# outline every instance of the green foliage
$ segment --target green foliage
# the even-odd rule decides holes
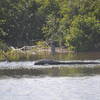
[[[99,21],[97,21],[95,17],[80,16],[76,16],[78,17],[75,17],[71,24],[69,31],[69,33],[66,37],[66,41],[68,46],[69,46],[70,49],[73,49],[77,51],[84,51],[95,50],[99,50],[100,46],[100,39],[97,37],[100,37],[100,25]]]
[[[44,41],[38,41],[37,43],[36,41],[36,46],[42,48],[48,48],[50,46]]]
[[[51,15],[48,15],[46,22],[46,23],[43,28],[42,31],[43,29],[44,34],[47,39],[52,39],[52,40],[56,39],[58,35],[58,30],[59,24],[58,20],[60,19],[56,18],[57,17],[53,14],[49,14]]]
[[[58,43],[62,44],[66,43],[69,47],[79,51],[94,50],[92,49],[96,50],[99,49],[99,38],[98,40],[99,33],[100,13],[99,15],[100,9],[100,0],[52,0],[0,0],[0,42],[4,42],[0,44],[1,45],[2,44],[17,47],[21,47],[27,45],[32,45],[34,40],[41,40],[39,39],[46,40],[51,39],[56,41]],[[67,43],[65,41],[66,39]],[[79,46],[82,45],[84,46]]]
[[[0,52],[0,61],[3,61],[5,59],[3,55],[3,51],[1,49]]]
[[[9,47],[5,44],[7,43],[5,43],[0,40],[0,50],[2,50],[6,51],[8,48]]]
[[[6,59],[5,57],[2,52],[2,59],[4,60],[8,59],[6,60],[13,61],[18,61],[31,60],[32,57],[33,59],[33,55],[32,52],[25,52],[17,50],[7,50],[9,51],[5,52],[5,54],[7,57]]]
[[[33,0],[28,1],[26,0],[15,1],[9,0],[5,0],[3,1],[4,2],[0,1],[1,5],[1,10],[0,8],[1,13],[0,11],[1,20],[6,20],[6,22],[2,24],[1,23],[0,30],[1,32],[1,28],[5,33],[9,34],[8,35],[4,37],[4,39],[9,45],[18,46],[20,47],[24,45],[30,45],[32,41],[33,40],[39,38],[41,38],[41,34],[38,33],[41,33],[41,30],[38,28],[41,27],[40,18],[37,13],[38,4]],[[6,5],[7,4],[9,5]],[[3,6],[4,5],[6,6]]]

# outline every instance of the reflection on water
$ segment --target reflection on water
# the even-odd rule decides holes
[[[36,55],[35,60],[40,59],[46,58],[47,59],[51,59],[64,60],[93,60],[100,59],[100,52],[86,52],[74,53],[70,52],[68,53],[56,53],[55,56],[53,56],[47,53]],[[33,57],[32,59],[34,59]]]
[[[50,53],[44,52],[46,53],[39,53],[35,55],[31,55],[31,57],[20,58],[19,60],[24,61],[30,61],[42,59],[50,59],[63,60],[93,60],[100,59],[100,52],[86,52],[76,53],[72,52],[64,53],[56,53],[53,57]]]
[[[44,68],[28,68],[30,69],[26,68],[11,69],[0,69],[0,77],[2,78],[4,76],[15,77],[19,77],[21,78],[26,76],[33,77],[31,76],[45,77],[43,76],[57,77],[74,76],[72,77],[79,76],[84,76],[99,75],[100,73],[100,66],[90,67],[88,67],[82,66],[81,65],[77,67],[72,66],[74,67],[70,66],[69,67],[63,66],[54,67],[48,68],[50,67]]]

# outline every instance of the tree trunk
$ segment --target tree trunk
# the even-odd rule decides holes
[[[56,51],[55,50],[55,45],[54,41],[51,41],[51,54],[54,55],[55,55]]]

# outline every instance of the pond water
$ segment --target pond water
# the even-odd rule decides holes
[[[0,82],[0,99],[3,100],[100,100],[100,76],[86,76],[84,77],[58,77],[52,78],[54,77],[34,78],[26,78],[16,79],[12,78],[10,79],[1,79]]]
[[[76,65],[46,65],[42,66],[34,65],[34,61],[25,61],[23,62],[0,62],[0,100],[100,100],[100,65],[91,64],[85,65],[84,64],[82,65],[74,64]],[[99,57],[100,57],[99,53],[82,53],[77,54],[69,54],[74,56],[68,56],[68,54],[57,54],[55,57],[54,55],[53,59],[66,60],[86,60],[99,61]],[[46,58],[51,59],[52,57],[48,56],[40,57],[38,59],[42,58]]]
[[[71,52],[67,52],[69,53],[56,53],[55,56],[51,56],[53,55],[47,53],[39,54],[33,57],[32,60],[35,59],[35,60],[43,58],[42,59],[44,58],[47,59],[51,59],[64,60],[93,60],[100,59],[100,52],[81,52],[77,53]]]

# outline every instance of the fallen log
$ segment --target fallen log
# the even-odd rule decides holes
[[[43,60],[39,60],[35,62],[35,65],[65,65],[78,64],[100,64],[100,61],[96,61],[92,60],[94,61],[91,60],[87,61],[89,60],[85,61],[87,60],[83,61],[85,60],[81,61],[83,60],[71,61],[61,61],[55,60],[45,59],[41,59]]]

